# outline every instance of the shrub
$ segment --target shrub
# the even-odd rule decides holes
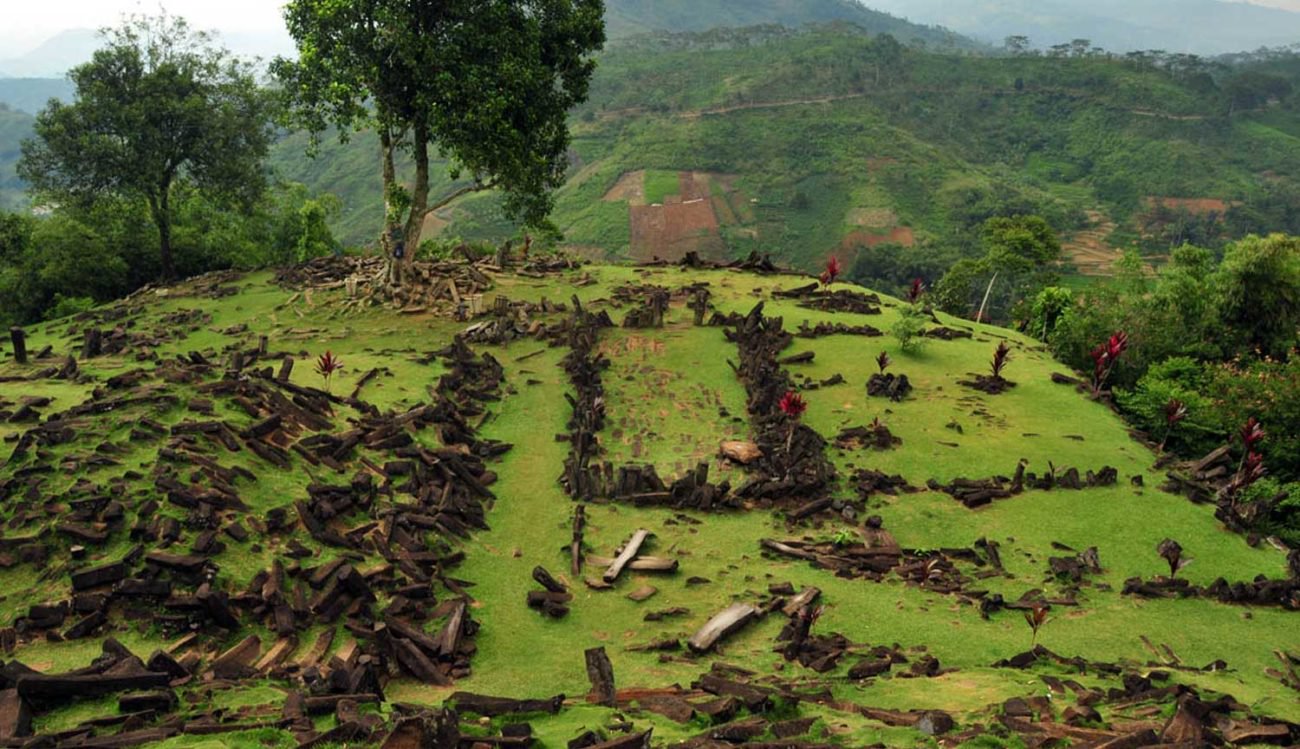
[[[904,305],[900,310],[898,319],[894,324],[890,332],[897,341],[904,352],[912,353],[920,349],[925,341],[923,334],[925,329],[927,316],[919,304]]]

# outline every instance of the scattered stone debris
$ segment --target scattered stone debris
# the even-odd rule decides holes
[[[847,325],[843,323],[836,323],[820,322],[810,327],[807,320],[801,322],[794,334],[797,338],[812,339],[835,335],[847,335],[867,337],[878,337],[883,336],[883,332],[878,329],[866,324],[858,325]]]
[[[1104,467],[1097,472],[1089,471],[1082,477],[1076,468],[1070,468],[1059,474],[1055,466],[1049,464],[1050,472],[1040,477],[1025,470],[1026,462],[1018,463],[1014,477],[997,476],[985,479],[976,480],[957,478],[945,485],[933,479],[928,482],[928,487],[933,491],[943,491],[972,509],[986,505],[995,500],[1008,498],[1022,493],[1027,489],[1048,491],[1056,489],[1080,490],[1086,488],[1113,486],[1118,483],[1118,471],[1112,467]]]
[[[893,435],[891,431],[877,418],[869,426],[845,427],[834,439],[835,446],[842,449],[860,449],[868,447],[878,450],[889,450],[902,444],[902,439]]]
[[[906,374],[897,375],[892,373],[885,374],[875,373],[869,379],[866,386],[868,395],[872,397],[883,397],[895,402],[902,402],[912,390],[912,386]]]

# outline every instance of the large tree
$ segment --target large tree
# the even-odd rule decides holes
[[[19,173],[33,188],[41,201],[86,204],[107,196],[144,201],[157,228],[162,277],[173,280],[176,266],[172,248],[173,192],[184,182],[217,202],[249,206],[261,193],[265,184],[263,162],[271,138],[269,99],[258,87],[250,64],[230,56],[204,33],[192,31],[182,18],[132,16],[119,28],[103,31],[107,43],[89,61],[68,73],[76,90],[70,105],[51,100],[35,122],[35,138],[23,142]]]
[[[552,205],[551,191],[561,183],[567,166],[567,110],[585,99],[594,64],[590,56],[604,43],[603,0],[290,0],[285,10],[287,26],[299,49],[297,61],[278,59],[272,67],[292,98],[294,121],[318,136],[332,126],[344,137],[358,128],[374,128],[379,135],[386,214],[380,243],[392,259],[390,281],[400,284],[403,269],[418,247],[426,215],[471,192],[501,189],[507,214],[534,225],[543,222]],[[431,199],[429,174],[432,149],[450,162],[454,188],[447,194]],[[398,181],[395,163],[398,152],[409,153],[416,173],[409,189]]]

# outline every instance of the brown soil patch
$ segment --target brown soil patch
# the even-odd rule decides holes
[[[1225,214],[1229,208],[1241,204],[1237,202],[1228,202],[1220,199],[1208,198],[1179,198],[1156,196],[1148,196],[1143,200],[1148,208],[1164,207],[1176,210],[1185,210],[1192,214],[1201,215],[1216,213],[1221,216]]]
[[[898,223],[898,216],[892,208],[874,208],[861,207],[851,210],[847,219],[850,224],[867,228],[886,229],[895,227]]]
[[[624,173],[602,199],[607,202],[627,201],[632,205],[645,205],[644,181],[645,175],[644,169]]]
[[[712,176],[706,173],[679,172],[679,194],[666,196],[662,205],[629,205],[630,239],[630,254],[633,260],[643,261],[657,258],[672,261],[680,260],[689,252],[698,252],[702,258],[709,260],[726,258],[726,246],[720,235],[720,221],[714,206],[711,187]]]

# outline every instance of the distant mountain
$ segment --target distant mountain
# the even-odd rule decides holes
[[[839,21],[851,22],[873,33],[889,33],[905,41],[924,41],[931,44],[969,46],[970,42],[945,30],[921,26],[866,7],[855,0],[606,0],[607,33],[611,39],[654,31],[703,31],[720,27],[739,27],[773,23],[798,28],[806,24]]]
[[[0,210],[11,210],[21,207],[25,202],[24,185],[15,175],[15,167],[20,156],[20,142],[31,135],[34,118],[26,113],[16,111],[0,103]]]
[[[0,78],[0,104],[6,105],[12,109],[33,115],[39,112],[51,98],[70,101],[73,94],[73,84],[65,77],[58,78]]]
[[[1300,13],[1244,3],[1219,0],[866,0],[871,7],[920,23],[941,25],[980,40],[998,45],[1009,35],[1028,35],[1035,47],[1044,48],[1078,38],[1090,39],[1095,46],[1118,52],[1146,49],[1213,54],[1300,43]]]

